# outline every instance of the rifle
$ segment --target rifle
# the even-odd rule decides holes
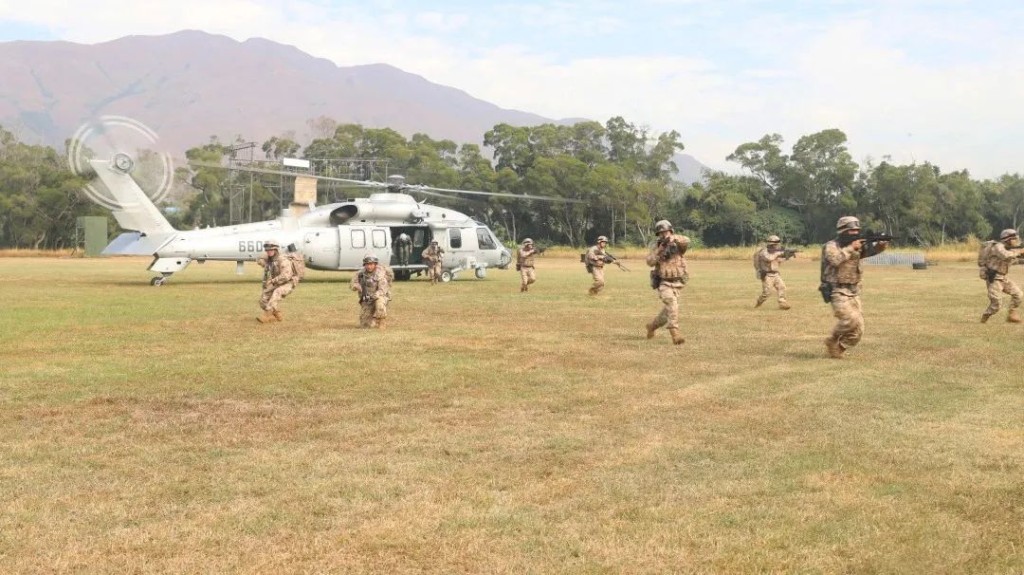
[[[662,261],[667,261],[677,254],[682,255],[686,251],[680,249],[679,245],[673,240],[672,236],[658,238],[657,245],[660,247],[664,246],[659,258]]]
[[[540,255],[542,254],[546,251],[547,247],[537,246],[535,246],[535,255]]]
[[[838,242],[840,247],[844,247],[858,240],[863,240],[867,244],[878,242],[888,242],[897,239],[897,237],[883,232],[874,232],[870,230],[863,230],[858,235],[840,235]]]
[[[630,270],[620,262],[618,260],[616,257],[607,252],[605,252],[604,258],[606,263],[613,263],[622,270],[628,272],[632,270]]]
[[[786,260],[790,259],[796,256],[801,250],[795,249],[783,249],[783,258]]]

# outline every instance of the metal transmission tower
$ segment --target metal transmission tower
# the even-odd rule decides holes
[[[319,158],[310,160],[310,170],[313,175],[355,180],[385,182],[389,175],[387,159],[339,158]],[[343,200],[349,197],[344,193],[345,185],[327,181],[321,183],[325,201],[330,202]]]

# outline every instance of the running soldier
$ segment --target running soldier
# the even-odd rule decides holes
[[[780,265],[790,252],[787,252],[781,248],[781,239],[776,235],[772,235],[767,238],[766,246],[755,253],[754,262],[758,278],[762,281],[762,291],[755,304],[755,308],[760,306],[769,298],[770,290],[774,289],[778,295],[778,307],[783,310],[789,310],[791,307],[786,298],[785,292],[786,288],[779,271]]]
[[[363,269],[354,276],[350,284],[351,290],[360,293],[359,302],[361,307],[360,320],[360,327],[384,329],[387,316],[387,306],[391,298],[389,275],[386,268],[378,265],[378,257],[368,253],[363,259]]]
[[[834,315],[838,320],[825,344],[829,356],[837,359],[843,357],[846,350],[857,345],[862,338],[864,325],[860,293],[862,274],[860,260],[879,254],[888,247],[888,242],[882,241],[868,243],[860,236],[861,226],[857,217],[843,216],[836,222],[837,238],[824,244],[822,251],[821,289],[823,297],[830,302]]]
[[[1007,321],[1013,323],[1020,323],[1021,319],[1018,310],[1022,302],[1022,292],[1020,287],[1007,277],[1008,272],[1013,260],[1024,256],[1024,250],[1015,229],[1006,229],[1001,232],[999,241],[987,242],[983,247],[979,257],[980,272],[987,285],[987,292],[990,303],[981,318],[981,323],[986,323],[990,317],[998,312],[1001,307],[1001,294],[1005,293],[1011,296]]]
[[[526,237],[517,253],[517,258],[516,269],[520,271],[521,279],[521,292],[527,292],[529,285],[535,283],[536,279],[535,264],[535,256],[537,252],[532,239]]]
[[[432,285],[437,283],[441,279],[442,271],[442,260],[444,251],[439,245],[437,240],[432,240],[429,245],[421,254],[424,263],[427,267],[427,276],[430,280]]]
[[[651,287],[656,289],[664,307],[660,312],[646,327],[648,339],[652,339],[659,328],[666,326],[674,344],[678,345],[684,343],[685,339],[680,333],[678,321],[679,297],[681,291],[688,281],[688,275],[685,254],[690,244],[688,236],[675,234],[671,223],[666,220],[660,220],[654,225],[658,239],[646,258],[647,265],[653,268],[651,272]]]
[[[267,323],[275,321],[282,321],[283,317],[278,305],[295,287],[293,266],[289,259],[280,253],[280,246],[275,240],[268,240],[263,243],[265,254],[256,261],[264,270],[260,306],[264,311],[262,316],[257,317],[257,321],[261,323]]]
[[[605,253],[608,242],[607,237],[602,235],[598,237],[595,245],[590,247],[586,253],[584,262],[588,272],[593,276],[593,282],[592,286],[589,290],[589,295],[598,295],[605,285],[604,274],[604,266],[613,260]]]

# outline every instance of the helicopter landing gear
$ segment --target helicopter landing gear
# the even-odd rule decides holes
[[[161,286],[165,284],[168,278],[163,276],[152,277],[150,284],[152,286],[157,287]]]
[[[401,281],[406,281],[410,279],[412,274],[409,270],[397,270],[395,273],[396,280]]]
[[[478,279],[484,279],[486,276],[486,269],[482,267],[479,267],[475,269],[475,277]]]
[[[449,282],[455,278],[454,274],[449,271],[443,271],[440,277],[440,280],[445,283]]]

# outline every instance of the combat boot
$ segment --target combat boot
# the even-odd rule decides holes
[[[1017,309],[1011,309],[1008,314],[1007,321],[1011,323],[1021,323],[1021,318]]]
[[[526,285],[522,285],[520,290],[521,294],[523,292],[527,292],[528,290],[528,286]]]
[[[256,318],[259,323],[269,323],[275,321],[274,315],[269,311],[264,311],[263,315]]]
[[[283,321],[283,315],[281,311],[277,309],[273,310],[272,314],[276,321]]]
[[[830,357],[838,359],[843,357],[844,350],[837,340],[834,337],[830,336],[824,340],[824,342]]]
[[[652,322],[645,325],[647,331],[646,336],[647,339],[651,339],[655,337],[658,326],[653,322]]]
[[[767,300],[760,298],[759,297],[755,304],[754,308],[758,308]]]
[[[671,335],[673,344],[677,345],[685,343],[685,338],[682,336],[677,328],[668,328]]]
[[[779,304],[779,309],[783,310],[787,310],[791,309],[791,307],[789,303],[785,301],[780,301]]]
[[[991,316],[991,314],[985,313],[981,316],[980,324],[981,322],[982,324],[986,323]]]
[[[380,319],[376,320],[376,325],[375,327],[380,330],[384,330],[385,328],[385,319]]]
[[[589,289],[588,294],[592,296],[597,295],[597,293],[596,289],[592,287],[592,288]]]

